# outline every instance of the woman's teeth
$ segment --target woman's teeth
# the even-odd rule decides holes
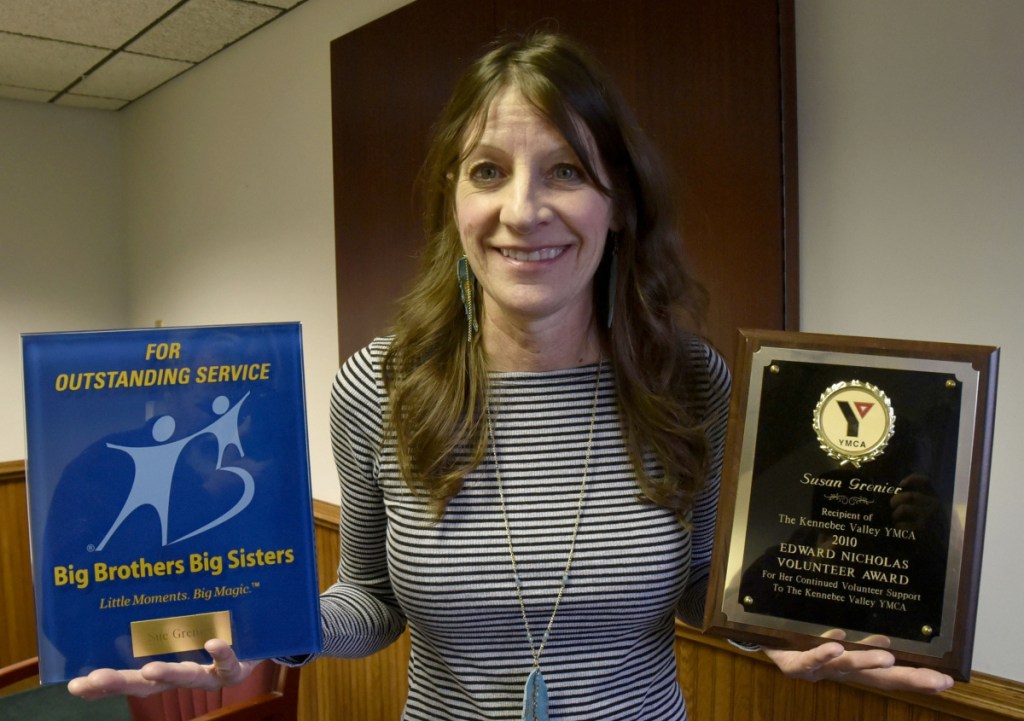
[[[564,251],[564,247],[558,247],[554,248],[547,248],[531,251],[525,251],[503,248],[501,250],[502,255],[509,258],[521,261],[539,261],[552,259],[558,256]]]

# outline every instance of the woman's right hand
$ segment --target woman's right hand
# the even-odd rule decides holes
[[[192,662],[172,663],[154,661],[136,670],[97,669],[85,676],[72,679],[68,684],[68,690],[73,695],[90,700],[116,695],[147,696],[172,688],[194,688],[212,690],[237,684],[247,678],[258,661],[239,661],[230,645],[221,639],[212,639],[205,644],[205,650],[211,655],[213,662],[207,665]]]

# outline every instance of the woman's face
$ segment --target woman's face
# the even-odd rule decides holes
[[[613,221],[612,203],[586,174],[578,157],[558,130],[541,116],[516,88],[507,88],[497,95],[488,110],[479,139],[459,168],[455,196],[456,218],[462,246],[482,290],[485,323],[509,321],[523,327],[538,324],[590,324],[592,316],[594,275],[603,255],[606,238]],[[591,155],[602,184],[608,182],[595,150]],[[592,145],[592,137],[584,132],[584,140]]]

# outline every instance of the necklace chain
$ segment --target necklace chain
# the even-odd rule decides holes
[[[591,412],[591,417],[581,482],[576,511],[566,562],[552,611],[539,646],[536,645],[529,622],[522,590],[522,585],[512,539],[503,486],[498,460],[497,448],[489,401],[484,405],[503,522],[513,574],[514,586],[533,660],[533,669],[539,669],[541,656],[548,642],[568,581],[574,557],[576,542],[580,525],[589,474],[589,468],[595,429],[603,361],[599,361],[596,377]]]

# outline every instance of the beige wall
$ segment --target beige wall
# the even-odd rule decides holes
[[[405,0],[310,0],[283,18],[126,109],[123,126],[126,224],[131,322],[143,326],[159,318],[167,325],[301,320],[303,326],[311,464],[315,497],[336,502],[338,493],[327,428],[329,386],[337,366],[337,327],[333,215],[329,43],[333,39],[403,4]]]
[[[294,321],[303,323],[311,465],[315,497],[337,503],[338,493],[327,428],[327,396],[337,363],[329,66],[329,41],[403,4],[405,0],[310,0],[289,14],[116,114],[0,100],[0,190],[12,186],[15,194],[1,193],[0,323],[0,461],[25,457],[19,332],[34,331],[165,325]]]
[[[1021,470],[1024,466],[1024,415],[1024,279],[1024,2],[1013,0],[796,0],[801,249],[801,309],[803,330],[993,345],[1002,347],[988,518],[974,668],[1024,681],[1024,657],[1018,649],[1024,636],[1015,623],[1024,589],[1020,560]]]
[[[121,186],[121,152],[120,121],[117,114],[0,99],[0,461],[25,458],[21,347],[21,333],[124,326],[128,319]]]
[[[331,39],[402,4],[402,0],[310,0],[293,13],[116,115],[0,100],[0,461],[25,456],[18,333],[29,331],[143,325],[300,320],[304,324],[314,494],[323,500],[338,501],[326,430],[326,396],[336,359],[328,44]],[[1024,451],[1016,439],[1024,430],[1024,325],[1018,317],[1024,294],[1019,276],[1024,269],[1024,75],[1024,3],[1011,0],[796,0],[799,82],[802,315],[804,330],[997,344],[1004,348],[975,668],[1024,681],[1014,602],[1024,594],[1016,547],[1018,468],[1024,467]]]

